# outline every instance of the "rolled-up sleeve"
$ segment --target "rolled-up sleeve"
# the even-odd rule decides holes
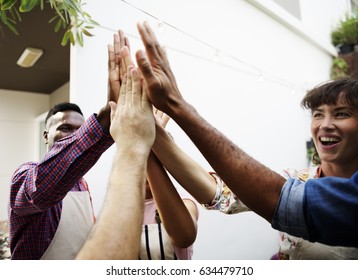
[[[301,237],[312,242],[318,242],[334,246],[343,246],[358,247],[358,171],[350,179],[346,178],[328,177],[317,179],[310,179],[305,183],[289,178],[282,188],[279,202],[271,224],[276,229],[298,237]]]
[[[280,198],[271,224],[273,228],[304,239],[309,239],[309,234],[305,218],[304,211],[304,203],[305,205],[304,196],[304,183],[299,180],[290,178],[286,182],[282,188]]]

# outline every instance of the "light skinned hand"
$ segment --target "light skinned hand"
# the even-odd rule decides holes
[[[124,149],[136,149],[137,152],[142,151],[148,154],[155,140],[155,121],[152,110],[152,107],[142,83],[138,70],[130,66],[126,75],[124,76],[117,105],[114,101],[109,103],[111,110],[111,120],[110,133],[119,148]]]

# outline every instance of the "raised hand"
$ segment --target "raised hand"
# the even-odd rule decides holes
[[[170,114],[174,109],[174,107],[184,101],[177,86],[175,78],[171,70],[165,50],[160,45],[155,35],[147,22],[143,24],[138,23],[137,27],[145,47],[146,53],[141,50],[137,51],[136,56],[137,63],[147,86],[149,99],[155,107],[166,113]]]
[[[156,124],[164,129],[166,128],[166,126],[170,119],[170,116],[169,116],[161,111],[154,107],[153,108],[153,114],[155,118]]]
[[[152,111],[152,107],[148,99],[145,89],[142,85],[138,70],[133,67],[129,67],[126,75],[124,76],[119,96],[118,103],[110,102],[111,110],[111,117],[110,134],[120,149],[132,149],[141,150],[148,153],[152,146],[155,138],[155,121]]]
[[[113,36],[113,45],[109,44],[108,47],[108,101],[112,101],[117,102],[120,90],[120,87],[123,77],[126,73],[129,66],[134,64],[129,55],[130,51],[130,46],[128,38],[124,34],[122,30],[118,30],[118,35],[116,32]]]
[[[133,65],[134,67],[134,64],[129,55],[130,53],[130,45],[129,40],[124,34],[122,30],[118,30],[118,34],[114,34],[114,49],[115,55],[118,56],[119,61],[120,59],[120,63],[119,72],[120,78],[121,80],[126,73],[128,68],[128,66]],[[125,51],[124,47],[126,47]]]

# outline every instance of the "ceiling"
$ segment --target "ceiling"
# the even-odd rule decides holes
[[[69,81],[70,53],[70,46],[62,47],[61,42],[64,31],[61,29],[57,34],[54,30],[55,23],[47,23],[55,14],[53,10],[46,6],[44,10],[37,8],[28,13],[21,13],[22,21],[16,24],[16,28],[20,35],[15,34],[0,22],[0,89],[4,89],[49,94],[64,84]],[[15,64],[26,47],[40,48],[44,51],[43,55],[33,67],[27,68],[23,68]]]

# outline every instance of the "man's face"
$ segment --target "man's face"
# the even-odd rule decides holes
[[[47,145],[49,150],[55,142],[63,138],[76,131],[85,121],[82,115],[75,111],[67,110],[68,111],[58,112],[52,116],[47,120],[46,129],[43,134],[44,140]]]

